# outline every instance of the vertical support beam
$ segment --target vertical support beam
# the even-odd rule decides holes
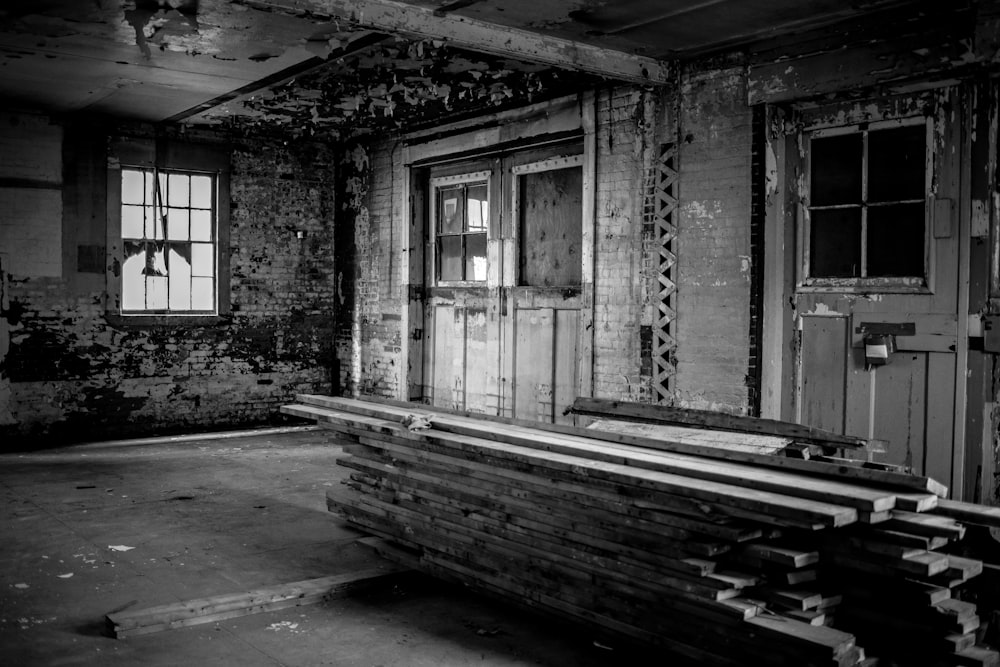
[[[594,282],[595,278],[596,212],[597,129],[596,124],[596,94],[592,91],[587,91],[581,97],[581,122],[583,131],[582,236],[582,292],[581,315],[579,323],[578,364],[577,372],[579,396],[593,396],[593,384],[594,360],[593,356],[595,328],[593,324],[594,318],[595,297]]]
[[[970,286],[970,256],[971,244],[970,231],[971,209],[971,156],[974,90],[964,87],[956,93],[961,97],[958,108],[966,111],[958,117],[960,127],[953,131],[958,139],[960,174],[959,183],[960,201],[958,240],[959,263],[958,268],[958,301],[957,305],[958,323],[957,329],[954,416],[952,462],[951,497],[957,499],[965,499],[966,416],[967,396],[969,290]]]
[[[414,322],[420,322],[419,312],[415,312],[413,299],[414,287],[418,282],[414,280],[414,217],[413,205],[414,197],[411,185],[411,172],[408,146],[403,145],[399,152],[400,167],[403,176],[400,182],[399,191],[391,194],[396,199],[400,212],[400,265],[401,284],[399,288],[402,302],[400,329],[401,340],[400,349],[400,371],[403,375],[397,387],[397,399],[402,400],[418,400],[419,396],[414,395],[414,389],[422,386],[422,366],[419,355],[419,348],[414,349],[414,343],[418,343],[413,334]],[[396,248],[390,248],[390,253],[396,253]],[[398,165],[392,164],[390,169],[396,169]],[[416,246],[421,246],[418,239]]]
[[[793,145],[783,132],[783,111],[770,105],[766,109],[765,129],[764,182],[753,185],[764,189],[765,214],[763,239],[762,314],[760,353],[761,361],[761,394],[760,417],[787,420],[793,420],[792,400],[793,382],[795,377],[794,360],[790,343],[795,331],[791,301],[793,287],[795,248],[794,242],[795,204],[793,199],[795,182],[793,173],[798,161]]]

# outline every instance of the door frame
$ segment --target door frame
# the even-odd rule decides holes
[[[789,107],[766,105],[765,110],[765,183],[755,183],[753,187],[764,187],[765,201],[761,366],[761,417],[791,421],[796,419],[799,407],[794,397],[799,382],[797,324],[794,302],[799,265],[798,238],[800,204],[797,199],[798,178],[803,171],[797,132],[786,134],[785,127],[794,120],[794,111]],[[967,409],[967,373],[969,365],[970,241],[971,198],[970,159],[972,110],[974,105],[968,103],[972,92],[967,84],[939,87],[952,89],[959,108],[964,110],[945,129],[944,139],[960,153],[953,178],[957,181],[952,195],[957,201],[954,211],[957,240],[957,266],[955,374],[951,380],[954,396],[950,479],[941,481],[950,484],[952,498],[968,496],[965,474]]]
[[[427,228],[427,203],[415,187],[415,170],[454,160],[470,160],[477,156],[486,157],[508,146],[522,145],[527,147],[583,136],[583,233],[585,241],[582,262],[582,293],[588,305],[589,320],[581,323],[578,347],[578,391],[580,396],[591,396],[593,391],[593,308],[596,174],[596,96],[591,90],[578,95],[569,96],[477,119],[455,123],[405,135],[393,154],[393,170],[399,169],[398,187],[393,193],[392,237],[400,240],[391,250],[400,257],[399,303],[401,314],[400,370],[404,380],[397,384],[397,399],[422,401],[424,354],[424,296],[426,292],[425,272]]]

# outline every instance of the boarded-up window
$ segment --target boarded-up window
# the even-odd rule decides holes
[[[582,167],[567,168],[518,174],[518,208],[520,270],[518,284],[525,286],[576,286],[582,283]]]
[[[123,251],[121,281],[122,313],[214,313],[216,309],[216,177],[210,174],[124,167],[121,172],[121,235]]]
[[[925,250],[926,240],[925,206],[928,164],[927,127],[922,118],[888,127],[816,132],[810,137],[809,150],[810,179],[807,206],[809,223],[806,274],[808,278],[923,278],[926,274]]]

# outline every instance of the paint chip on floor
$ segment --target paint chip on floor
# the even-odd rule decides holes
[[[16,589],[28,589],[29,585],[25,583],[17,583],[12,586]]]
[[[70,578],[74,576],[72,572],[71,573],[61,574],[57,575],[58,578],[66,579]]]
[[[108,548],[113,551],[122,552],[126,552],[135,549],[135,547],[128,546],[122,545],[109,545]]]

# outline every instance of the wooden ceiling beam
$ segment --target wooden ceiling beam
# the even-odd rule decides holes
[[[241,4],[259,9],[339,18],[369,29],[418,36],[423,38],[441,40],[460,48],[589,73],[632,83],[661,85],[670,83],[670,64],[664,61],[491,23],[452,14],[436,15],[432,9],[393,0],[235,0]]]

